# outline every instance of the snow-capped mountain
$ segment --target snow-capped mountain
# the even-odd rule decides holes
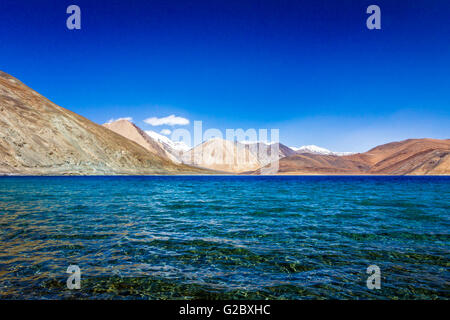
[[[183,163],[219,171],[233,173],[250,172],[256,170],[262,166],[255,154],[249,150],[247,146],[230,140],[226,140],[216,137],[207,140],[191,149],[190,151],[183,154]]]
[[[186,152],[190,150],[192,148],[188,146],[188,145],[181,141],[175,142],[166,136],[160,134],[156,132],[151,130],[148,130],[144,132],[151,137],[167,147],[176,151]]]
[[[261,165],[265,165],[278,160],[282,158],[290,156],[296,152],[281,143],[275,142],[253,141],[243,140],[245,141],[239,141],[239,143],[248,146],[249,150],[250,150],[257,156],[259,161],[260,161]],[[276,148],[273,150],[278,150],[278,154],[272,154],[272,148]]]
[[[333,152],[327,149],[313,145],[306,145],[308,146],[294,147],[290,147],[290,148],[298,153],[309,153],[318,154],[329,155],[333,154]]]
[[[308,146],[294,147],[289,147],[297,153],[308,153],[324,155],[333,155],[337,156],[350,155],[355,153],[349,152],[334,152],[324,148],[314,145],[306,145]]]
[[[261,141],[257,141],[241,140],[243,141],[239,141],[239,143],[244,144],[250,144],[248,145],[255,144],[262,144],[271,145],[276,143],[278,142],[269,142]]]

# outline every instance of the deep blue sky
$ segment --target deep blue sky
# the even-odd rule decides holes
[[[149,117],[163,117],[172,114],[194,120],[202,120],[204,128],[279,128],[281,141],[290,146],[314,144],[338,151],[364,151],[373,146],[390,141],[417,137],[450,138],[450,2],[446,0],[407,1],[403,0],[375,1],[294,0],[290,1],[220,0],[199,1],[151,0],[66,1],[62,0],[0,0],[0,69],[16,77],[54,102],[101,124],[112,118],[133,117],[135,123],[143,128],[158,131],[166,127],[152,127],[142,121]],[[80,5],[82,13],[82,30],[72,32],[66,28],[66,8],[71,4]],[[380,5],[382,14],[382,30],[369,31],[366,27],[366,8],[372,4]]]

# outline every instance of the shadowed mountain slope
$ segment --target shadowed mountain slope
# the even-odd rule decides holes
[[[148,135],[148,134],[131,122],[127,120],[119,120],[112,122],[103,124],[103,126],[135,142],[151,152],[152,153],[161,157],[162,158],[178,163],[180,163],[180,161],[160,143]]]
[[[141,146],[83,117],[56,105],[41,95],[6,73],[0,71],[0,173],[5,174],[108,174],[166,174],[199,172],[200,170],[182,165],[177,165],[166,159],[150,152]]]
[[[279,173],[284,174],[374,174],[397,175],[446,175],[450,174],[450,140],[424,139],[411,139],[403,141],[390,143],[378,146],[364,153],[342,156],[310,154],[301,154],[287,157],[280,160],[280,168]]]
[[[183,154],[183,162],[189,164],[218,171],[232,173],[238,173],[256,170],[262,166],[256,155],[255,155],[249,150],[248,146],[235,142],[217,138],[216,138],[206,141]]]

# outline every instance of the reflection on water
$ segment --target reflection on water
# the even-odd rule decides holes
[[[160,299],[171,298],[302,299],[325,298],[356,299],[388,298],[415,299],[449,298],[449,245],[450,179],[442,177],[1,177],[0,182],[0,299],[70,298]],[[382,290],[373,291],[366,288],[366,268],[372,264],[379,265],[382,273]],[[71,263],[81,267],[82,290],[72,291],[66,288],[66,269]]]

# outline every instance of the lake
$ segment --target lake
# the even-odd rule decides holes
[[[0,299],[298,299],[448,299],[450,295],[449,283],[450,177],[420,177],[242,176],[139,176],[135,177],[0,177]],[[78,265],[81,272],[81,290],[69,290],[66,285],[68,265]],[[369,265],[377,265],[381,272],[381,289],[367,289],[366,281],[369,276],[366,272]]]

